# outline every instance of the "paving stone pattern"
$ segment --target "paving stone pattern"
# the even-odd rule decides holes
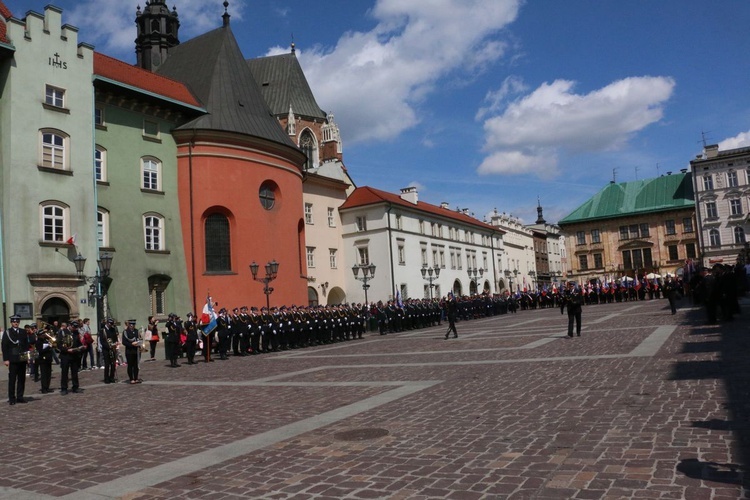
[[[141,363],[142,385],[101,384],[102,370],[81,373],[82,394],[38,394],[38,383],[26,382],[30,404],[0,407],[4,435],[0,445],[0,498],[143,499],[181,498],[388,499],[727,499],[748,498],[746,473],[750,435],[750,300],[735,321],[706,326],[704,312],[684,299],[676,315],[671,315],[665,300],[584,306],[582,338],[566,338],[567,318],[557,309],[536,310],[458,323],[459,339],[442,340],[447,325],[383,336],[373,332],[361,340],[171,369],[164,361]]]

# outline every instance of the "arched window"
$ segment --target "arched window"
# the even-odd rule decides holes
[[[40,167],[64,170],[68,169],[67,149],[68,143],[68,136],[59,131],[53,130],[41,130],[41,152]]]
[[[68,234],[69,222],[69,206],[56,201],[45,202],[40,205],[41,227],[42,231],[41,236],[42,241],[49,242],[64,243]]]
[[[231,256],[230,233],[229,221],[227,217],[222,214],[215,213],[208,216],[205,221],[205,244],[206,272],[218,272],[231,271]]]
[[[153,191],[161,191],[161,162],[154,158],[145,157],[141,159],[142,167],[142,184],[140,188]]]
[[[145,214],[143,218],[144,222],[144,227],[145,249],[153,251],[160,251],[165,249],[164,226],[164,218],[160,215],[151,213],[153,214]]]
[[[101,146],[97,145],[95,149],[95,177],[96,181],[105,182],[107,178],[106,173],[106,149],[102,148]]]
[[[103,208],[99,208],[97,212],[97,238],[99,247],[110,247],[109,236],[109,211]]]
[[[711,229],[709,232],[710,247],[717,247],[721,246],[721,242],[720,235],[719,231],[716,229]]]
[[[737,225],[734,229],[734,242],[740,244],[746,243],[745,242],[745,233],[743,228]]]
[[[304,130],[300,136],[300,144],[299,146],[303,153],[308,157],[304,166],[304,170],[309,170],[317,166],[317,150],[315,138],[309,130]]]

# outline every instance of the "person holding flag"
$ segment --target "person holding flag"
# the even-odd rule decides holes
[[[204,336],[203,343],[203,353],[205,362],[214,362],[210,355],[212,347],[212,342],[213,332],[217,326],[217,316],[214,310],[214,305],[218,305],[218,303],[214,304],[210,295],[208,295],[201,316],[199,328],[200,328]]]

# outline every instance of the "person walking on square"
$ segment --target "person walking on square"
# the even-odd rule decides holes
[[[17,403],[27,403],[24,398],[25,382],[27,363],[23,355],[29,350],[28,337],[27,333],[19,327],[20,317],[15,315],[10,318],[11,326],[2,335],[1,345],[4,364],[8,369],[8,401],[11,406]]]
[[[663,288],[663,292],[668,300],[670,307],[672,315],[676,314],[676,306],[677,290],[677,286],[675,282],[671,277],[672,276],[667,276]]]
[[[447,340],[452,331],[456,339],[458,336],[455,324],[457,313],[457,305],[455,297],[451,295],[447,303],[447,315],[449,323],[449,328],[445,335],[444,339]]]
[[[583,299],[581,290],[576,288],[574,282],[569,282],[567,289],[564,293],[561,308],[561,314],[563,313],[565,308],[567,307],[568,317],[568,337],[573,338],[573,331],[574,323],[575,321],[576,333],[580,338],[581,332],[582,304]]]

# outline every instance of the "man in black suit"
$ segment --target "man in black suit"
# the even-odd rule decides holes
[[[583,298],[582,291],[575,287],[575,282],[569,282],[567,289],[564,293],[561,308],[561,314],[563,313],[565,308],[567,307],[568,317],[568,337],[573,338],[573,327],[575,322],[577,336],[581,336],[581,328],[582,308]]]

